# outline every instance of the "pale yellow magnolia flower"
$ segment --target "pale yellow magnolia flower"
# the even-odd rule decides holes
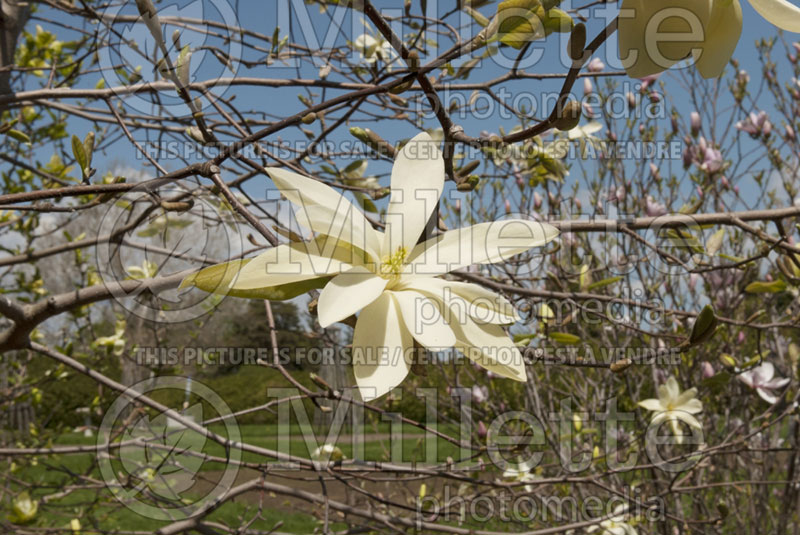
[[[670,376],[666,383],[658,387],[658,399],[646,399],[637,404],[645,409],[655,412],[650,425],[658,426],[665,422],[669,422],[673,432],[678,438],[679,444],[684,438],[678,422],[682,421],[690,426],[702,430],[702,425],[693,415],[699,413],[703,410],[702,402],[696,398],[697,391],[694,387],[682,392],[675,377]]]
[[[614,516],[595,525],[587,528],[587,533],[591,533],[598,532],[597,535],[637,535],[637,531],[629,524],[625,522],[625,514],[619,514],[624,508],[624,506],[618,506],[614,511]]]
[[[590,122],[572,129],[567,132],[568,138],[571,141],[578,141],[582,154],[586,149],[586,142],[590,143],[594,146],[599,140],[594,134],[603,129],[602,124],[596,121],[590,121]]]
[[[699,72],[705,78],[714,78],[720,75],[733,54],[742,31],[743,22],[740,0],[623,0],[618,21],[619,45],[619,54],[628,75],[634,78],[641,78],[661,72],[691,55]],[[800,33],[800,8],[785,0],[749,0],[754,9],[769,22],[784,30]]]
[[[433,351],[454,347],[471,359],[497,375],[525,382],[526,376],[522,356],[501,325],[517,322],[518,316],[510,302],[479,285],[445,280],[437,277],[466,266],[499,262],[556,238],[558,231],[550,225],[521,219],[498,221],[449,231],[421,243],[417,243],[443,191],[445,175],[443,157],[429,135],[422,132],[399,150],[391,174],[391,197],[386,212],[385,232],[378,231],[348,199],[321,182],[285,170],[267,169],[280,192],[297,207],[295,215],[299,223],[318,234],[315,240],[279,245],[243,264],[210,267],[183,281],[211,291],[245,297],[263,297],[271,290],[285,296],[299,295],[296,289],[323,288],[318,301],[318,320],[324,328],[360,312],[354,329],[352,359],[356,381],[364,400],[380,397],[402,382],[413,363],[414,342]],[[220,288],[202,284],[209,274],[224,271],[235,272],[213,280]]]
[[[377,38],[365,33],[357,37],[353,43],[353,48],[358,51],[362,59],[369,64],[373,64],[379,59],[384,62],[388,63],[394,57],[395,53],[390,43],[382,37]]]
[[[94,344],[99,347],[107,347],[112,348],[114,355],[121,355],[124,350],[126,342],[124,336],[125,335],[126,323],[124,320],[118,320],[115,325],[115,331],[114,335],[95,338]]]
[[[311,454],[311,459],[315,461],[325,463],[333,461],[334,462],[339,461],[345,458],[344,454],[337,446],[330,444],[324,444],[314,450]]]
[[[507,468],[503,473],[502,477],[506,480],[512,482],[530,483],[535,481],[539,478],[535,474],[530,471],[530,466],[524,463],[517,468]],[[522,486],[526,492],[533,492],[533,485],[526,484]]]
[[[136,265],[126,267],[126,270],[130,278],[140,280],[145,279],[154,278],[158,271],[158,265],[154,262],[144,260],[142,266],[134,266]]]

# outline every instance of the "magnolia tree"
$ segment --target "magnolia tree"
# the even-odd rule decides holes
[[[800,8],[786,0],[680,0],[571,3],[567,0],[446,1],[290,0],[249,4],[227,0],[2,1],[0,99],[2,141],[0,361],[0,520],[6,533],[526,533],[795,533],[800,522],[800,421],[798,417],[800,233],[800,81]]]

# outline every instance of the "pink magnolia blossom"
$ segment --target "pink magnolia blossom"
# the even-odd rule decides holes
[[[648,195],[645,201],[645,210],[646,214],[650,217],[656,217],[664,215],[667,213],[666,206],[662,203],[657,202],[652,196]]]
[[[694,291],[696,286],[700,279],[700,275],[696,273],[692,273],[690,276],[689,281],[689,287],[691,291]]]
[[[743,121],[738,121],[735,126],[738,130],[745,132],[754,137],[757,137],[762,134],[766,136],[770,134],[772,126],[765,111],[760,111],[759,113],[751,112],[747,118]]]
[[[642,83],[641,90],[642,91],[644,91],[649,87],[657,80],[661,73],[657,73],[640,79]]]
[[[599,58],[595,57],[587,64],[587,68],[588,72],[594,73],[601,72],[605,68],[605,64]]]
[[[716,372],[715,371],[712,364],[707,361],[703,361],[701,365],[702,375],[703,379],[707,379],[714,376]]]
[[[626,194],[625,186],[621,185],[617,187],[612,186],[608,191],[607,198],[609,202],[613,202],[624,201]]]
[[[489,393],[488,392],[488,388],[485,386],[480,386],[476,384],[472,388],[472,399],[477,403],[481,403],[485,402],[488,398]]]
[[[703,157],[703,161],[700,166],[701,170],[706,172],[712,174],[718,171],[722,168],[724,161],[721,152],[718,150],[710,147],[705,150]]]
[[[763,362],[762,364],[739,375],[738,378],[747,386],[755,390],[759,396],[770,404],[774,404],[778,401],[778,397],[774,391],[785,386],[790,382],[790,378],[774,378],[775,370],[773,364],[769,362]]]

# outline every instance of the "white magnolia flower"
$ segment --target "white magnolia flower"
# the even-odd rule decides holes
[[[695,65],[702,76],[706,78],[718,77],[732,56],[742,32],[743,21],[740,0],[623,0],[618,21],[619,53],[628,74],[635,79],[661,72],[689,56],[693,56]],[[754,9],[771,24],[788,31],[800,32],[800,9],[787,0],[749,0]]]
[[[360,312],[354,329],[352,359],[356,381],[365,401],[383,395],[403,381],[414,361],[414,341],[422,347],[437,350],[454,347],[494,374],[520,381],[527,380],[521,353],[501,326],[518,321],[518,315],[509,301],[479,285],[445,280],[437,277],[471,265],[500,262],[529,249],[543,245],[557,236],[558,231],[550,225],[521,219],[498,221],[452,230],[418,244],[419,239],[444,189],[444,163],[440,151],[427,133],[421,133],[399,150],[391,174],[391,197],[386,212],[386,231],[378,231],[350,201],[323,183],[282,169],[266,170],[284,196],[297,207],[296,220],[319,235],[313,240],[277,246],[252,259],[207,268],[187,278],[182,285],[193,284],[204,290],[244,297],[290,298],[314,288],[323,288],[318,301],[318,320],[324,328]]]
[[[773,378],[775,374],[775,370],[773,364],[769,362],[763,362],[762,364],[747,371],[739,375],[738,378],[749,387],[755,389],[758,395],[770,404],[775,404],[778,400],[779,396],[775,395],[774,391],[785,386],[790,382],[790,378]]]
[[[529,466],[523,463],[517,468],[508,467],[503,473],[502,478],[510,482],[530,483],[538,479],[536,475],[531,472]],[[527,484],[523,486],[526,492],[532,492],[534,486]]]
[[[591,121],[582,126],[578,126],[568,131],[568,138],[571,140],[582,138],[586,138],[590,137],[594,134],[599,131],[603,128],[602,124],[596,121]]]
[[[621,514],[625,506],[621,505],[614,509],[614,516],[588,528],[586,532],[591,533],[599,531],[598,535],[637,535],[637,531],[629,524],[625,522],[625,515]]]
[[[330,444],[324,444],[314,450],[311,454],[311,459],[318,462],[322,462],[326,463],[332,461],[334,462],[339,461],[345,458],[344,454],[337,446]]]
[[[702,425],[693,415],[699,413],[703,410],[702,402],[696,398],[697,391],[694,387],[682,392],[674,376],[670,376],[666,383],[658,387],[658,399],[646,399],[637,404],[645,409],[655,412],[650,424],[658,426],[665,422],[669,422],[673,432],[678,438],[679,444],[683,439],[683,435],[680,429],[679,420],[694,428],[701,429]]]
[[[395,52],[390,43],[381,37],[377,38],[365,33],[358,36],[353,43],[353,48],[358,51],[363,61],[369,64],[373,64],[379,59],[387,64],[395,56]]]
[[[603,129],[602,124],[596,121],[591,121],[583,125],[575,127],[567,132],[568,139],[572,141],[577,140],[579,144],[582,154],[586,149],[586,142],[591,143],[594,147],[599,140],[594,134]]]

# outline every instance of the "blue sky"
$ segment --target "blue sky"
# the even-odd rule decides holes
[[[341,30],[330,32],[338,12],[320,13],[318,6],[296,1],[291,9],[288,0],[272,2],[256,2],[241,0],[170,0],[159,3],[162,15],[179,15],[223,21],[234,19],[243,27],[268,35],[280,24],[279,35],[284,36],[291,30],[290,42],[311,47],[328,46],[333,35],[335,45],[341,45],[364,30],[362,15],[351,10],[338,11]],[[312,89],[313,96],[304,88],[273,88],[233,86],[221,93],[226,97],[236,96],[236,104],[240,109],[262,111],[275,117],[284,117],[303,110],[305,106],[298,98],[299,93],[310,96],[318,102],[322,95],[319,89]],[[757,79],[759,66],[753,43],[758,39],[775,35],[777,29],[761,18],[745,0],[742,4],[745,26],[734,57]],[[541,59],[525,71],[540,73],[564,72],[566,34],[553,34],[545,41],[534,43],[526,57],[540,53]],[[277,63],[268,66],[262,61],[252,68],[238,67],[236,76],[279,78],[318,78],[318,66],[283,67]],[[126,140],[122,139],[104,154],[96,153],[95,164],[101,173],[105,171],[104,166],[116,166],[125,161],[127,167],[135,167],[143,162]],[[562,81],[558,79],[541,81],[526,80],[509,82],[504,85],[512,97],[524,91],[535,96],[559,91]],[[371,127],[392,143],[416,134],[414,127],[396,122],[370,123],[356,120],[350,124]],[[471,117],[455,119],[471,134],[476,135],[482,130],[496,132],[501,125],[508,129],[517,122],[492,115],[481,119]],[[599,32],[618,10],[615,4],[594,7],[587,31],[590,39]],[[508,65],[489,58],[473,71],[468,81],[482,81],[507,73]],[[203,80],[214,76],[231,76],[231,73],[219,68],[216,61],[202,61],[196,52],[193,61],[195,79]],[[607,70],[618,70],[615,35],[595,54],[607,64]],[[682,90],[678,81],[668,74],[661,79],[665,81],[667,95],[674,101],[680,102]],[[428,16],[436,16],[453,10],[454,2],[428,0]],[[390,15],[397,15],[402,3],[385,0],[374,3]],[[142,24],[127,30],[140,43],[149,40],[146,30]],[[82,137],[90,127],[89,123],[75,120],[69,131]],[[301,140],[305,137],[295,127],[280,133],[284,140]],[[429,47],[428,61],[450,45],[450,40],[441,39],[439,48]],[[132,14],[136,13],[132,1],[108,11]],[[263,197],[265,183],[254,179],[251,194]],[[351,139],[346,128],[342,128],[331,138],[334,142]],[[253,61],[263,60],[265,54],[249,51],[244,58]],[[459,18],[450,18],[451,23],[468,25],[472,20],[465,14]],[[386,172],[388,167],[379,163],[370,163],[370,172]],[[71,37],[65,29],[52,27],[64,41]],[[482,8],[483,15],[491,16],[496,8],[496,3]],[[499,53],[513,59],[517,51],[504,47]],[[429,118],[424,126],[429,129],[438,126],[434,118]],[[582,96],[582,84],[579,80],[574,89],[576,96]],[[87,76],[82,85],[93,86],[96,80]],[[622,77],[618,81],[634,86],[638,82]],[[567,9],[579,3],[566,0],[561,7]],[[136,62],[136,57],[129,50],[124,59]],[[119,81],[107,76],[107,86],[115,85]],[[45,7],[40,13],[45,19],[52,16]],[[191,34],[186,34],[183,41],[193,43]],[[412,4],[415,13],[419,13],[419,1]],[[339,91],[327,90],[326,96],[337,95]],[[414,30],[397,28],[398,33],[407,33]],[[136,108],[135,100],[127,99],[126,103]],[[171,94],[164,94],[165,101],[170,102]],[[173,29],[168,27],[164,33],[169,36]],[[368,31],[375,33],[373,26],[367,25]],[[179,105],[175,110],[186,112]],[[689,116],[690,108],[682,115]],[[471,31],[479,31],[474,24]],[[462,34],[469,37],[469,29]],[[334,72],[329,79],[337,79]],[[173,168],[181,164],[176,161]]]

